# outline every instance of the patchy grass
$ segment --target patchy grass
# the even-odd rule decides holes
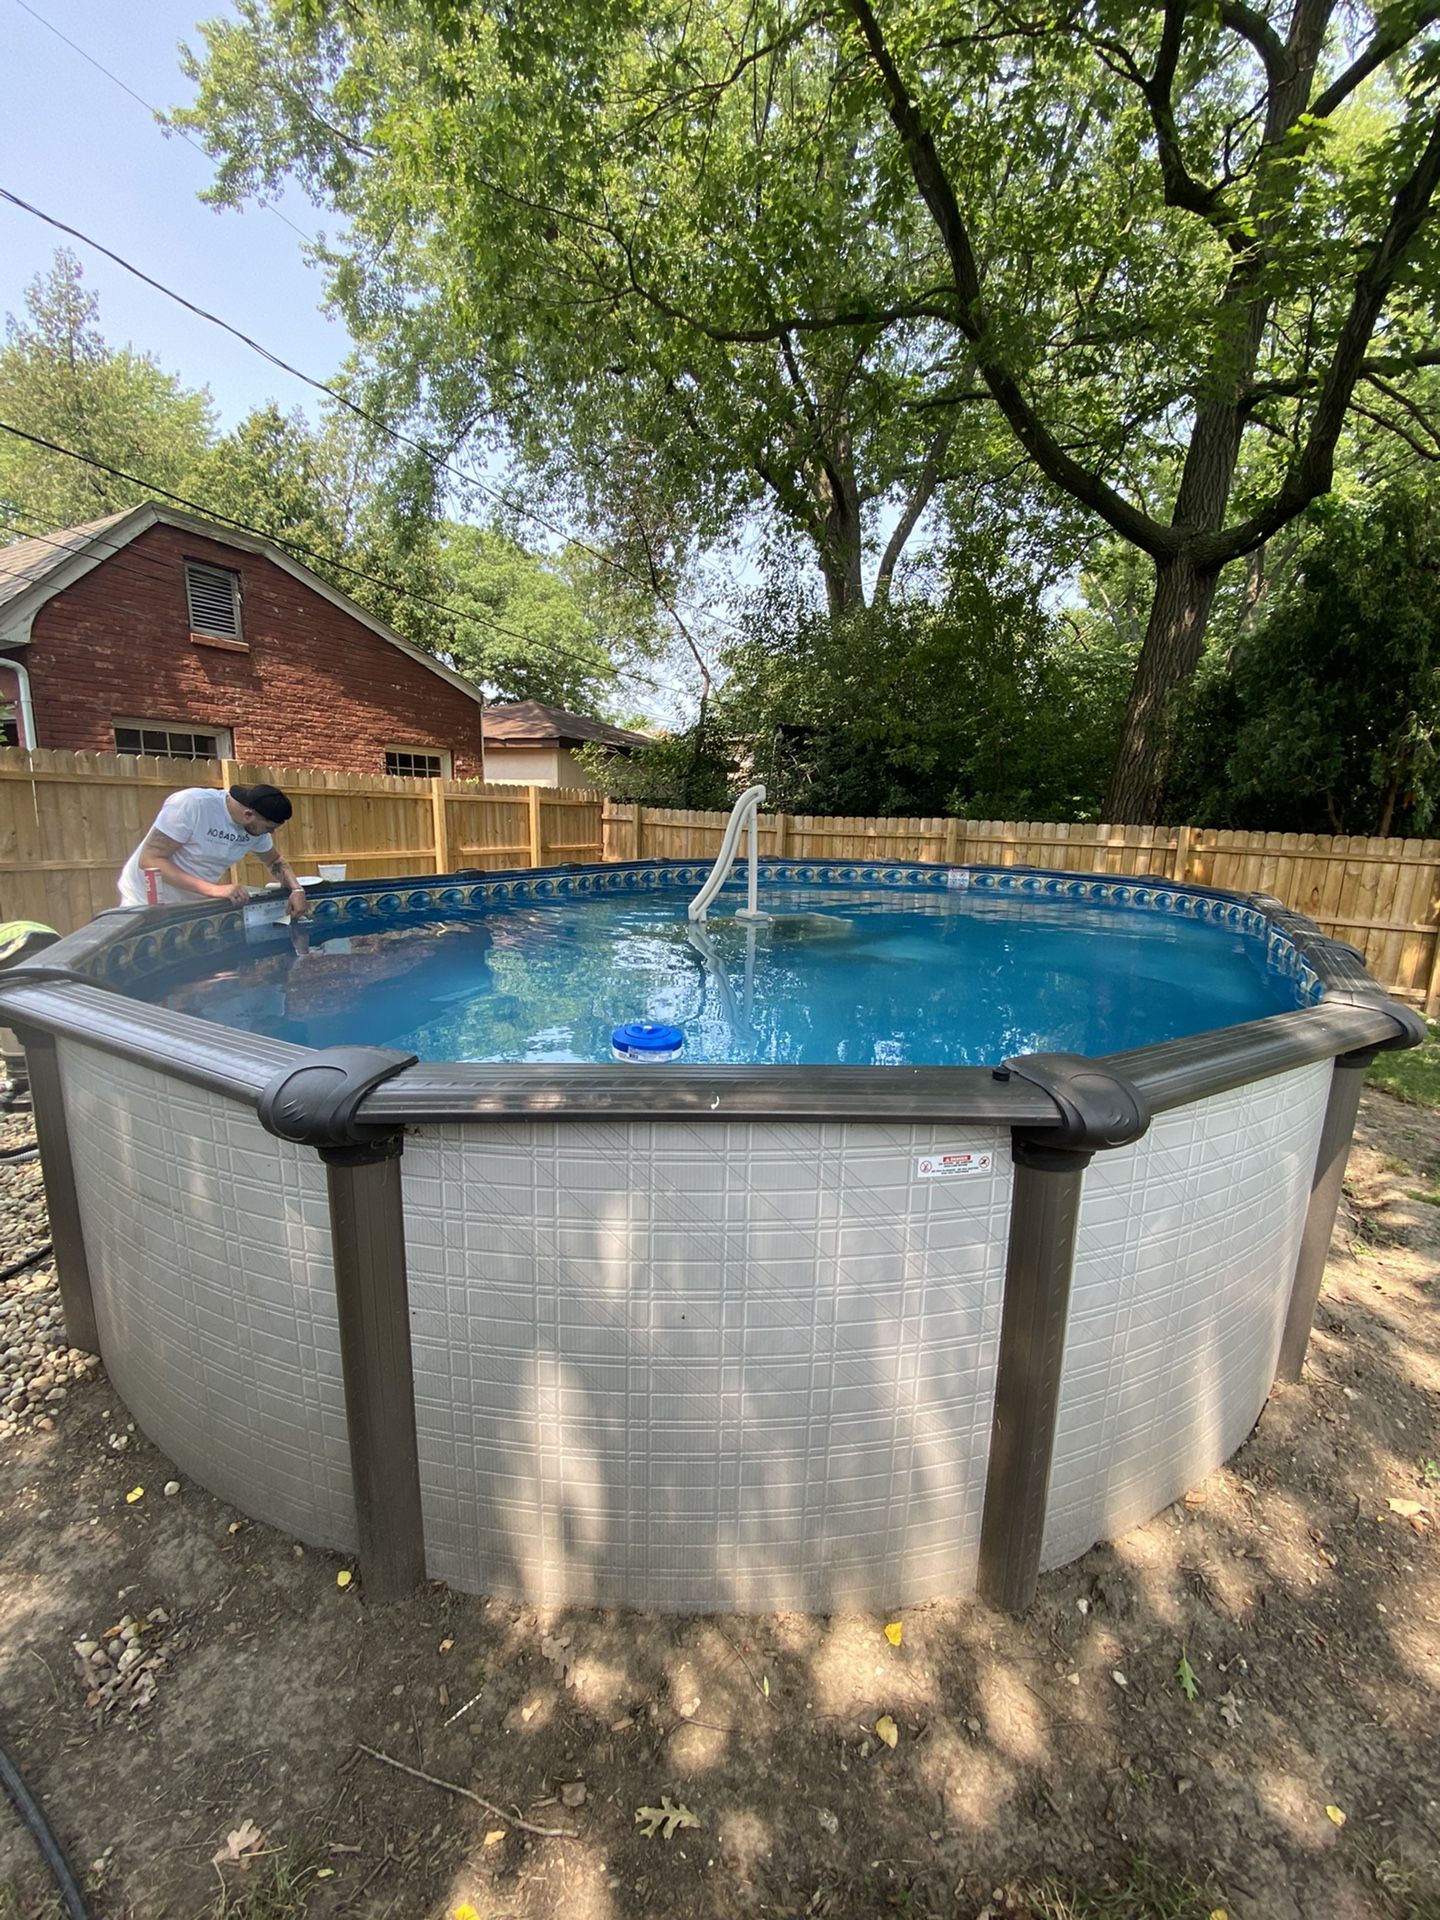
[[[1157,1867],[1141,1852],[1131,1858],[1123,1885],[1114,1879],[1105,1888],[1085,1887],[1055,1877],[1024,1890],[1038,1920],[1210,1920],[1215,1911],[1225,1911],[1224,1902],[1211,1885],[1196,1882],[1185,1872],[1176,1874]]]
[[[1427,1039],[1420,1047],[1401,1052],[1379,1054],[1367,1074],[1367,1083],[1376,1085],[1414,1105],[1440,1109],[1440,1026],[1429,1022]]]
[[[210,1920],[303,1920],[308,1910],[308,1899],[315,1877],[315,1870],[305,1862],[298,1848],[292,1843],[262,1857],[244,1873],[227,1868],[228,1877],[211,1911]]]
[[[57,1890],[52,1887],[47,1879],[45,1893],[28,1895],[13,1879],[0,1880],[0,1920],[64,1920],[64,1904]]]
[[[1378,1891],[1381,1904],[1379,1910],[1387,1920],[1440,1920],[1440,1862],[1417,1863],[1407,1858],[1395,1859],[1382,1855],[1370,1844],[1361,1841],[1356,1848],[1356,1866],[1361,1878]]]

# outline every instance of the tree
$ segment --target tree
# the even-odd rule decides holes
[[[658,643],[653,604],[618,590],[584,554],[573,549],[553,560],[529,552],[498,530],[446,522],[440,529],[436,574],[446,599],[476,611],[453,626],[447,648],[455,664],[501,701],[535,700],[582,713],[601,712],[611,703],[621,668],[650,657]]]
[[[596,744],[582,749],[579,756],[589,783],[611,798],[657,806],[701,811],[727,809],[736,795],[736,757],[708,704],[690,727],[672,735],[663,735],[627,753],[617,753]]]
[[[1197,815],[1251,828],[1385,835],[1429,832],[1440,804],[1440,502],[1433,487],[1395,489],[1358,509],[1330,501],[1311,511],[1316,528],[1295,586],[1258,626],[1239,640],[1228,663],[1216,665],[1199,691],[1191,733],[1207,750],[1187,754]]]
[[[99,330],[97,297],[84,287],[79,260],[62,249],[47,276],[36,276],[25,293],[28,322],[7,315],[5,343],[0,349],[0,421],[126,471],[153,477],[159,485],[177,489],[207,446],[215,423],[208,393],[186,389],[151,358],[128,349],[109,350]],[[0,432],[0,535],[47,531],[100,518],[148,498],[147,489]]]
[[[867,602],[867,560],[883,603],[913,531],[960,462],[959,415],[922,378],[934,355],[869,320],[828,332],[768,325],[801,289],[844,303],[850,271],[854,185],[868,167],[842,128],[819,153],[805,149],[802,129],[826,130],[842,76],[835,46],[787,24],[777,28],[779,59],[756,66],[760,93],[719,87],[697,167],[694,124],[657,97],[648,25],[574,7],[532,28],[507,14],[402,6],[369,16],[242,2],[240,22],[210,22],[197,105],[176,117],[223,153],[215,197],[233,199],[292,165],[346,213],[357,241],[334,278],[353,331],[375,349],[388,399],[410,399],[453,442],[482,420],[499,423],[535,478],[601,525],[619,557],[665,596],[673,585],[676,539],[724,541],[762,515],[781,540],[804,543],[836,613]],[[666,82],[710,92],[705,73],[744,58],[724,9],[693,15]],[[740,216],[748,236],[713,275],[715,239]],[[747,312],[729,327],[711,301],[722,286]],[[756,127],[773,110],[791,130],[773,144]],[[888,242],[904,254],[914,234]]]
[[[836,513],[847,491],[828,425],[899,519],[953,456],[983,393],[985,420],[1042,485],[1142,554],[1153,573],[1145,630],[1105,810],[1117,820],[1157,817],[1173,743],[1174,700],[1195,672],[1222,569],[1254,551],[1330,487],[1341,432],[1363,382],[1388,382],[1403,421],[1418,367],[1440,363],[1431,313],[1437,266],[1432,206],[1440,167],[1435,0],[1341,10],[1335,0],[1075,0],[1034,12],[1021,1],[787,0],[714,6],[562,0],[544,10],[387,0],[359,14],[326,0],[301,8],[247,0],[242,24],[211,29],[193,125],[222,157],[216,193],[232,197],[296,167],[353,222],[336,289],[386,369],[407,368],[413,396],[455,422],[488,416],[554,445],[566,363],[596,472],[614,452],[653,448],[661,486],[688,485],[706,532],[746,502],[738,438],[718,432],[727,381],[756,448],[803,416],[812,435],[788,438],[785,472]],[[1242,469],[1247,437],[1266,451]]]
[[[1128,662],[1122,650],[1069,643],[1021,582],[985,577],[967,566],[934,605],[911,603],[834,618],[819,609],[789,632],[762,618],[727,660],[729,676],[717,703],[716,724],[729,737],[750,744],[755,777],[765,780],[771,804],[788,811],[879,816],[957,814],[973,817],[1094,817],[1123,704]]]
[[[342,559],[356,532],[356,493],[367,491],[346,455],[346,421],[328,422],[317,432],[298,408],[286,414],[272,401],[253,410],[230,432],[207,448],[182,490],[203,503],[209,511],[235,519],[293,547],[298,556],[322,573]],[[348,588],[338,571],[335,584]]]

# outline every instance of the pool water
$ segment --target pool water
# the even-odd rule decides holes
[[[686,923],[689,890],[508,904],[470,915],[364,922],[298,940],[279,928],[186,974],[168,974],[145,994],[176,1010],[303,1045],[370,1044],[442,1061],[587,1063],[609,1060],[612,1029],[635,1020],[679,1026],[685,1037],[683,1062],[794,1065],[993,1065],[1006,1056],[1050,1049],[1102,1055],[1286,1011],[1300,1004],[1294,979],[1267,967],[1265,940],[1214,924],[1118,906],[953,892],[919,895],[826,886],[765,889],[761,904],[775,919],[754,928],[732,918],[737,898],[724,895],[703,927]]]

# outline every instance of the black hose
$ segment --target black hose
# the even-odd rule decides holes
[[[47,1242],[28,1255],[0,1270],[0,1284],[38,1264],[53,1252],[53,1243]]]
[[[38,1144],[34,1139],[16,1147],[0,1148],[0,1162],[13,1163],[23,1161],[38,1155]]]
[[[6,1750],[0,1745],[0,1779],[11,1802],[33,1839],[61,1894],[66,1912],[72,1920],[93,1920],[92,1914],[66,1857],[41,1808]]]

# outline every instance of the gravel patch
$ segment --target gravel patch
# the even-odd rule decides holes
[[[0,1283],[0,1439],[25,1431],[53,1431],[58,1426],[73,1387],[95,1376],[98,1358],[68,1346],[53,1259],[48,1255],[40,1262]],[[39,1159],[0,1162],[0,1271],[27,1258],[50,1239]],[[29,1114],[10,1114],[0,1119],[0,1148],[13,1149],[33,1141],[33,1120]]]

